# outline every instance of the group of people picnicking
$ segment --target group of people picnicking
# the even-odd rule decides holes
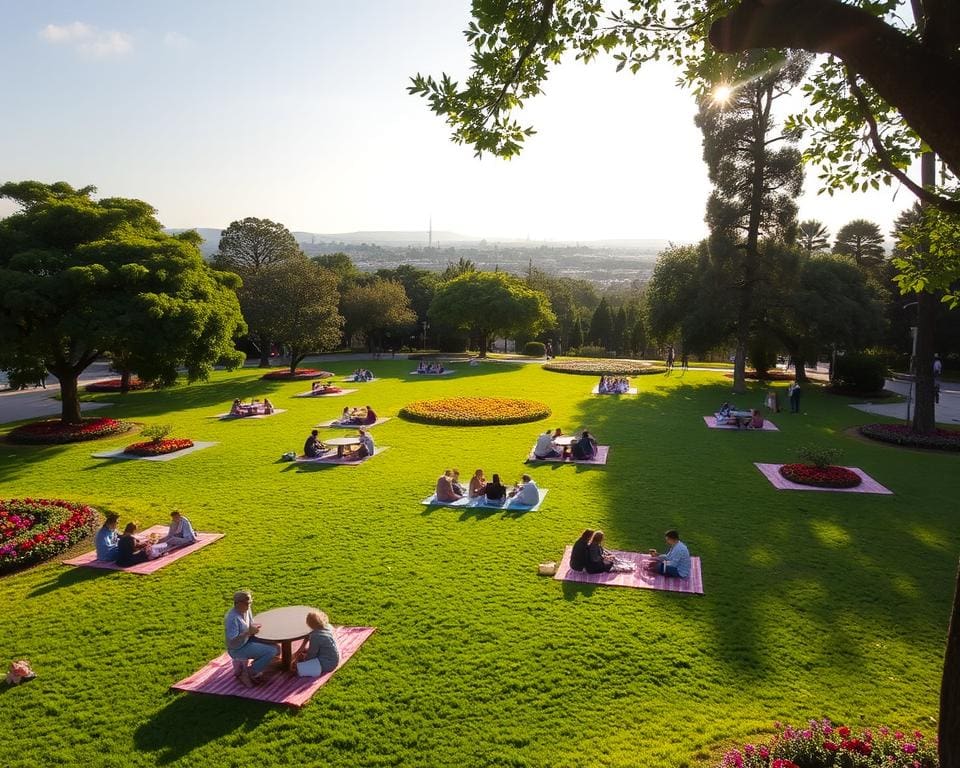
[[[568,454],[573,461],[589,461],[596,457],[598,448],[597,442],[587,430],[583,430],[580,436],[569,442],[569,444],[559,445],[556,440],[564,435],[559,427],[552,431],[548,429],[542,434],[538,438],[534,448],[534,458],[542,460],[548,460],[554,458],[563,458]]]
[[[274,413],[275,408],[269,399],[266,397],[261,401],[255,397],[250,403],[244,403],[238,398],[233,401],[229,415],[239,417],[255,415],[268,415]]]
[[[627,394],[630,389],[630,381],[628,377],[622,376],[613,376],[601,375],[598,385],[598,394]]]
[[[311,385],[311,395],[321,395],[338,393],[342,391],[340,387],[321,381],[314,381]]]
[[[95,544],[97,560],[114,563],[121,567],[129,567],[163,555],[174,549],[190,545],[197,541],[197,536],[188,518],[178,510],[172,510],[171,521],[166,535],[139,538],[135,535],[138,529],[136,523],[131,521],[126,524],[122,534],[117,533],[119,515],[115,513],[107,514],[103,524],[95,536]]]
[[[244,687],[251,688],[264,682],[264,672],[280,653],[276,644],[257,638],[261,625],[254,622],[251,607],[253,598],[248,590],[236,591],[233,597],[234,605],[224,616],[224,628],[227,653],[234,661],[239,662],[235,673],[238,680]],[[306,616],[306,624],[311,630],[294,656],[292,671],[297,672],[297,667],[313,660],[318,661],[317,675],[327,673],[336,669],[340,662],[340,650],[327,615],[321,611],[311,611]]]
[[[717,426],[729,425],[741,428],[762,429],[765,422],[764,417],[761,411],[757,409],[736,410],[729,402],[724,402],[715,415]]]
[[[374,379],[373,373],[369,369],[363,368],[357,368],[349,378],[353,381],[358,382],[368,382]]]
[[[446,469],[436,482],[435,498],[438,502],[449,503],[465,498],[474,499],[482,498],[488,503],[503,504],[510,500],[519,505],[534,507],[540,500],[540,491],[535,481],[527,474],[523,474],[518,482],[510,489],[503,485],[499,474],[494,473],[490,481],[487,480],[482,469],[477,469],[466,487],[461,483],[459,469]]]
[[[430,362],[428,363],[421,359],[418,364],[416,371],[417,374],[442,374],[449,370],[445,368],[441,362]]]
[[[359,442],[355,445],[341,446],[343,456],[349,459],[359,460],[373,455],[375,451],[375,444],[371,433],[363,427],[359,427],[357,437]],[[306,439],[303,449],[303,457],[310,459],[320,458],[332,449],[320,440],[318,430],[314,429]]]
[[[634,562],[618,557],[603,547],[604,537],[603,531],[586,529],[572,546],[569,563],[572,570],[591,574],[611,572],[617,573],[634,572],[637,566]],[[650,549],[644,569],[651,573],[659,574],[667,577],[686,579],[690,576],[691,559],[688,548],[675,529],[670,529],[664,535],[668,550],[661,555],[656,549]]]
[[[375,424],[378,419],[376,412],[370,405],[360,407],[353,407],[345,406],[337,422],[339,425],[358,425],[369,426]]]

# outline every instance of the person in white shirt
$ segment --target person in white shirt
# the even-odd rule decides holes
[[[553,436],[549,429],[538,437],[534,450],[534,456],[538,459],[544,459],[560,457],[560,453],[555,446],[553,442]]]
[[[537,485],[528,474],[523,474],[521,480],[510,494],[514,504],[532,507],[539,503],[540,499],[540,493]]]
[[[171,511],[171,521],[167,535],[157,541],[158,544],[166,543],[168,550],[179,547],[187,546],[196,542],[197,538],[191,523],[178,509]]]

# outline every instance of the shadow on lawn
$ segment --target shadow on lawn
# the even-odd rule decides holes
[[[77,585],[115,572],[107,569],[103,569],[69,566],[64,566],[64,570],[59,572],[47,581],[35,587],[30,593],[29,597],[39,597],[53,592],[62,588],[69,588]]]
[[[197,748],[219,739],[240,729],[251,730],[257,727],[271,707],[260,702],[210,695],[177,692],[178,697],[135,731],[133,737],[137,749],[156,754],[156,764],[164,765],[179,760]]]
[[[3,438],[0,442],[0,482],[6,482],[25,474],[29,474],[33,465],[45,462],[57,456],[77,444],[47,445],[24,445],[9,443]],[[102,445],[107,438],[101,440],[87,441],[90,445]]]

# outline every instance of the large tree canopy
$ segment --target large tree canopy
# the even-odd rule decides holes
[[[0,185],[0,196],[16,201],[21,210],[0,223],[0,364],[19,366],[28,359],[38,359],[61,383],[63,421],[74,423],[81,421],[76,379],[99,355],[114,354],[143,376],[166,384],[176,379],[178,367],[185,366],[190,380],[206,378],[215,362],[223,360],[233,365],[243,361],[233,348],[233,336],[245,330],[234,290],[240,284],[235,275],[212,270],[203,260],[194,234],[173,237],[163,233],[151,207],[142,201],[113,198],[92,200],[93,186],[77,190],[64,183],[23,182]]]
[[[417,321],[417,315],[411,308],[409,299],[403,285],[398,282],[379,278],[367,284],[354,286],[346,291],[342,300],[342,309],[346,320],[347,334],[351,335],[359,333],[364,334],[366,342],[371,348],[382,347],[382,337],[384,333],[411,325]]]

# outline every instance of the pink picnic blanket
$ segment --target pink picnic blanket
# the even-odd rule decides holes
[[[781,475],[779,470],[784,464],[775,464],[755,463],[755,465],[777,490],[794,490],[840,492],[845,493],[862,493],[886,495],[893,495],[892,491],[879,483],[863,471],[855,467],[845,467],[861,477],[861,484],[851,488],[833,488],[813,486],[794,483]]]
[[[572,546],[567,546],[553,579],[613,586],[618,586],[697,594],[704,594],[702,579],[700,557],[691,557],[691,566],[689,578],[684,579],[665,576],[648,572],[643,569],[644,564],[651,560],[650,556],[642,553],[611,550],[611,553],[622,559],[632,561],[635,565],[635,571],[627,573],[607,573],[593,574],[571,570],[569,563]]]
[[[778,427],[768,420],[764,420],[763,427],[759,429],[753,428],[741,428],[734,424],[718,424],[715,415],[705,416],[703,418],[707,426],[712,429],[727,429],[743,431],[779,431]]]
[[[190,676],[172,685],[173,689],[192,692],[245,698],[301,708],[356,652],[359,648],[376,630],[372,627],[334,627],[333,631],[340,650],[340,663],[337,669],[318,677],[299,677],[294,673],[267,670],[267,682],[249,689],[244,686],[234,676],[232,658],[225,653],[218,657]]]
[[[591,465],[606,465],[610,447],[608,446],[597,446],[597,452],[593,459],[587,460],[574,460],[569,454],[564,457],[540,458],[537,457],[532,449],[527,458],[527,462],[540,462],[567,463]]]
[[[222,538],[226,534],[218,533],[204,533],[196,532],[197,540],[194,544],[172,550],[154,559],[150,560],[127,567],[122,567],[113,562],[97,560],[95,550],[62,562],[66,565],[88,567],[129,572],[143,575],[152,573],[175,561],[192,553]],[[156,525],[138,533],[140,537],[154,533],[164,536],[168,531],[168,526],[162,525]]]

